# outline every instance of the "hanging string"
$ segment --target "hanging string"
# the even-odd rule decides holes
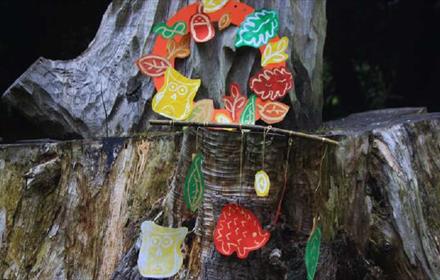
[[[240,206],[241,202],[241,197],[243,189],[242,185],[243,185],[242,179],[243,175],[243,162],[244,144],[244,132],[243,130],[239,130],[241,131],[241,136],[240,153],[240,166],[239,173],[240,171],[239,178],[239,182],[240,186],[239,191],[240,192],[239,195],[238,203]]]
[[[275,226],[278,222],[281,211],[282,203],[284,199],[285,193],[287,186],[287,179],[289,163],[291,148],[293,143],[293,139],[290,137],[289,136],[288,146],[288,150],[285,164],[284,177],[284,183],[282,191],[277,207],[274,220],[273,219],[272,226]]]
[[[266,137],[272,127],[270,126],[269,126],[265,128],[263,134],[263,141],[262,154],[263,152],[262,157],[262,170],[265,170],[265,151],[266,141]]]
[[[318,184],[315,190],[315,194],[317,192],[321,185],[322,177],[322,168],[325,157],[326,157],[328,145],[325,145],[325,147],[323,155],[320,162],[319,177]]]

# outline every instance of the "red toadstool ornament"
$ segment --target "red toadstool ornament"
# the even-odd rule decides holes
[[[258,219],[251,211],[236,204],[226,204],[223,208],[214,231],[214,243],[217,251],[223,255],[229,256],[236,252],[238,257],[241,259],[245,259],[251,251],[257,250],[265,245],[270,238],[270,233],[263,229]]]

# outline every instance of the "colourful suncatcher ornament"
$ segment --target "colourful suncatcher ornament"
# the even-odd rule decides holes
[[[247,103],[240,117],[240,124],[254,125],[256,120],[256,101],[257,97],[255,95],[251,95],[249,98]]]
[[[189,118],[188,117],[188,121],[195,122],[205,123],[206,122],[210,122],[212,118],[214,111],[214,107],[213,100],[209,99],[203,99],[196,102]]]
[[[161,89],[153,98],[152,107],[155,112],[172,119],[177,120],[184,120],[189,117],[193,108],[193,100],[201,83],[199,79],[195,80],[187,78],[175,70],[170,66],[165,73],[165,83]]]
[[[288,59],[288,55],[286,52],[287,47],[288,49],[288,45],[289,41],[287,37],[282,37],[280,40],[273,42],[268,43],[264,50],[262,54],[261,63],[262,66],[264,67],[271,64],[277,64],[285,61]]]
[[[203,6],[203,11],[206,13],[211,13],[215,12],[219,10],[225,6],[228,1],[229,0],[202,0]]]
[[[250,252],[258,249],[264,246],[270,238],[270,233],[263,229],[257,217],[249,210],[236,204],[228,204],[223,207],[214,231],[214,243],[218,252],[224,255],[229,256],[236,252],[238,257],[242,259],[246,258]]]
[[[165,58],[153,55],[148,55],[141,58],[136,62],[138,67],[143,74],[152,77],[159,77],[164,75],[167,69],[171,66],[169,61]]]
[[[181,250],[181,246],[188,232],[187,227],[175,228],[169,228],[160,226],[151,221],[144,221],[141,226],[141,246],[138,258],[138,268],[140,273],[143,277],[154,278],[165,278],[170,277],[176,274],[182,266],[183,260]]]
[[[183,21],[177,21],[173,26],[169,26],[165,23],[160,23],[154,26],[153,31],[155,33],[160,34],[163,38],[167,39],[171,39],[175,36],[178,35],[185,35],[187,31],[187,26],[185,22]]]
[[[278,67],[280,68],[268,69],[262,69],[255,75],[250,79],[249,85],[253,92],[263,100],[269,100],[274,101],[280,99],[282,99],[293,86],[293,77],[291,73],[284,67]]]
[[[203,156],[201,153],[197,153],[193,158],[192,162],[187,174],[185,181],[183,193],[184,195],[184,200],[188,208],[193,212],[198,209],[198,208],[202,202],[205,186],[204,177],[202,172],[202,168]]]
[[[206,42],[212,39],[215,35],[215,30],[208,16],[207,15],[200,12],[196,13],[191,19],[190,26],[191,30],[191,34],[195,42],[201,43]]]
[[[313,231],[307,243],[306,248],[305,257],[305,261],[307,272],[307,280],[313,280],[317,269],[319,258],[320,251],[321,235],[321,231],[320,227],[316,227]]]
[[[270,188],[270,180],[268,174],[263,170],[261,170],[257,172],[255,176],[254,186],[257,196],[261,197],[265,197],[268,196]]]
[[[262,120],[268,124],[272,124],[280,122],[284,119],[289,110],[289,106],[283,103],[269,100],[270,101],[267,101],[262,104],[257,103],[257,110]]]
[[[236,83],[231,83],[230,88],[230,95],[228,96],[224,96],[223,99],[224,105],[226,110],[230,112],[231,116],[231,117],[234,122],[239,120],[239,118],[247,102],[247,98],[241,94],[240,88],[238,84]]]
[[[251,47],[258,48],[268,43],[270,39],[274,38],[278,34],[279,26],[279,21],[278,16],[276,12],[271,10],[262,9],[260,10],[256,10],[254,13],[250,14],[240,26],[236,36],[235,47],[249,46]]]

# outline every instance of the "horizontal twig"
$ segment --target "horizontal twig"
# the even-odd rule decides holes
[[[317,135],[309,134],[301,132],[294,131],[277,128],[269,126],[253,125],[228,124],[216,123],[203,123],[182,121],[162,120],[150,120],[150,125],[158,125],[171,126],[182,127],[186,126],[197,127],[225,128],[230,128],[242,130],[243,129],[257,131],[268,131],[280,134],[291,136],[299,137],[323,142],[336,145],[339,145],[339,142],[328,138]]]

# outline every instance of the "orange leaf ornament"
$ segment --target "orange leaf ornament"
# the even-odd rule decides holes
[[[172,39],[167,42],[167,53],[168,53],[167,57],[168,59],[177,58],[184,58],[188,57],[191,53],[190,48],[190,38],[189,34],[184,36],[183,36],[181,40],[178,42]]]
[[[253,92],[263,100],[269,100],[274,101],[283,98],[287,93],[293,86],[293,75],[284,67],[280,67],[272,69],[262,69],[255,75],[250,79],[249,85]]]
[[[224,95],[223,100],[225,107],[225,109],[231,113],[231,117],[234,122],[239,120],[240,116],[240,115],[246,104],[247,100],[247,98],[241,94],[240,88],[238,84],[236,83],[231,83],[230,88],[230,96],[225,96]]]
[[[218,22],[218,27],[221,32],[223,30],[230,26],[231,22],[231,15],[230,13],[226,13],[222,15]]]
[[[274,101],[268,101],[263,104],[257,104],[257,110],[262,120],[268,124],[272,124],[281,122],[285,117],[289,110],[289,106],[283,103]]]
[[[245,259],[251,251],[257,250],[265,245],[270,238],[270,232],[263,229],[257,217],[249,210],[236,204],[228,204],[223,207],[214,231],[214,244],[217,251],[223,255],[229,256],[236,252],[239,259]]]
[[[145,75],[152,77],[158,77],[163,76],[166,71],[169,66],[170,68],[170,62],[166,59],[162,57],[153,55],[148,55],[143,57],[136,61],[136,63],[140,71]]]

